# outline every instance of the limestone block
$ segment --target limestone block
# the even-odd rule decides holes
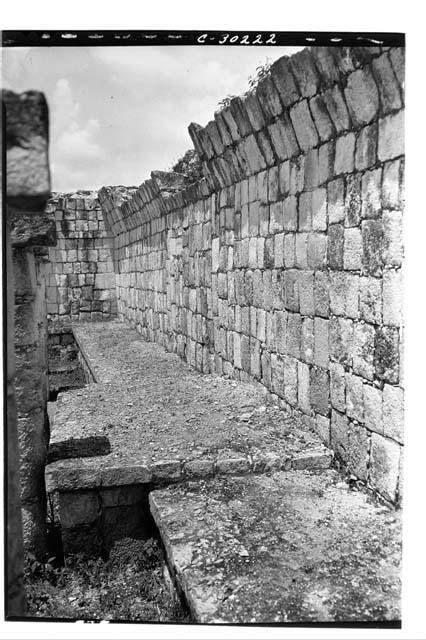
[[[398,444],[376,433],[372,433],[371,440],[370,467],[370,473],[369,482],[371,486],[390,500],[395,500],[399,473],[399,465],[401,446]]]
[[[312,149],[305,154],[304,175],[304,189],[310,191],[314,189],[320,185],[320,181],[319,153],[317,148]]]
[[[344,413],[346,407],[345,384],[345,371],[343,366],[337,363],[331,362],[329,366],[330,374],[330,395],[332,407]]]
[[[382,220],[364,220],[361,225],[363,245],[363,255],[362,260],[363,270],[366,275],[377,276],[381,275],[383,266],[384,238],[384,232]]]
[[[349,430],[348,446],[349,450],[347,463],[348,467],[348,470],[358,478],[365,481],[367,480],[370,448],[370,438],[367,430],[361,425],[350,423]]]
[[[314,318],[314,363],[318,366],[327,369],[329,365],[329,334],[328,329],[329,321],[322,318]]]
[[[331,445],[334,451],[343,462],[347,462],[349,455],[349,421],[347,417],[341,414],[336,411],[332,410],[331,420],[330,435]]]
[[[351,132],[339,137],[336,141],[335,162],[334,170],[336,175],[343,173],[349,173],[353,171],[354,167],[355,136],[352,132]]]
[[[290,116],[296,135],[299,146],[304,152],[316,146],[319,141],[317,131],[310,112],[308,102],[307,100],[303,100],[297,103],[294,107],[290,109]]]
[[[359,225],[361,210],[361,175],[359,174],[348,175],[345,181],[346,185],[345,208],[345,227],[353,227]]]
[[[302,320],[301,329],[301,344],[300,351],[302,360],[308,363],[313,363],[314,353],[314,323],[313,319],[305,316]]]
[[[303,97],[310,97],[314,95],[318,92],[320,81],[313,59],[312,55],[309,49],[304,49],[291,57],[289,61],[292,72],[296,80],[297,86],[299,87],[300,93]]]
[[[367,428],[377,433],[383,434],[382,407],[382,391],[378,388],[365,383],[363,388],[364,398],[363,400],[364,404],[364,421]]]
[[[388,266],[398,267],[401,265],[403,257],[402,232],[402,213],[399,211],[384,211],[383,216],[384,244],[383,260],[385,265]]]
[[[309,366],[303,362],[297,361],[297,375],[298,391],[297,396],[298,402],[298,406],[305,414],[309,415],[311,410],[310,395],[310,379]]]
[[[310,367],[310,395],[311,405],[314,410],[323,415],[327,416],[329,412],[329,392],[330,388],[328,371],[324,369],[314,366]]]
[[[356,142],[355,163],[355,168],[358,170],[364,170],[374,165],[377,160],[377,149],[378,127],[376,122],[364,127],[359,131]]]
[[[343,225],[337,224],[333,224],[329,226],[327,238],[327,245],[328,264],[331,269],[343,269],[344,247],[344,230]]]
[[[314,275],[312,271],[304,271],[297,274],[298,276],[299,305],[299,310],[302,315],[314,315]]]
[[[327,188],[327,199],[328,219],[329,225],[343,221],[345,218],[344,193],[344,182],[342,178],[338,178],[328,183]]]
[[[374,170],[368,171],[362,176],[362,205],[361,214],[363,218],[378,218],[381,214],[381,193],[382,169],[380,168]]]
[[[329,302],[329,273],[325,271],[315,271],[314,294],[314,313],[319,316],[328,317],[330,309]]]
[[[383,390],[383,433],[384,435],[393,439],[400,443],[403,443],[404,406],[404,392],[402,388],[387,384],[385,384]]]
[[[338,85],[335,85],[324,92],[323,97],[328,113],[329,113],[335,129],[338,134],[348,130],[351,125],[349,114],[344,97]]]
[[[372,71],[379,90],[381,110],[382,114],[387,115],[390,111],[399,110],[402,106],[399,87],[388,54],[385,53],[372,61]]]
[[[327,141],[335,135],[335,129],[326,106],[323,97],[320,95],[316,95],[309,102],[310,109],[321,141]]]
[[[296,358],[300,358],[301,326],[301,316],[296,313],[289,313],[287,319],[287,348],[288,354],[293,356]]]
[[[393,384],[397,384],[399,379],[399,330],[393,327],[383,326],[376,330],[375,342],[374,359],[375,373],[378,378]]]
[[[360,277],[360,293],[359,302],[360,316],[364,321],[376,324],[380,324],[382,319],[382,280],[378,278],[368,277]]]
[[[278,59],[271,67],[271,74],[272,80],[276,87],[284,106],[289,106],[299,99],[299,92],[297,88],[291,68],[290,59],[286,55]]]
[[[264,113],[260,103],[257,96],[255,92],[252,92],[241,98],[249,121],[254,131],[259,131],[265,127],[266,123]]]
[[[403,288],[402,273],[400,269],[396,270],[386,270],[383,274],[383,324],[399,327],[402,325]]]
[[[379,120],[378,151],[378,158],[380,161],[384,161],[392,159],[404,154],[404,118],[405,114],[404,109],[395,114],[389,115],[384,118]]]
[[[329,325],[330,355],[333,360],[345,366],[350,366],[352,362],[353,342],[353,324],[352,320],[341,318],[331,318]]]
[[[374,356],[375,334],[375,330],[372,325],[361,323],[354,323],[354,330],[353,353],[353,369],[355,373],[369,380],[373,380],[374,374],[374,364],[373,360]]]
[[[379,94],[377,86],[371,73],[368,68],[355,71],[348,76],[347,85],[344,93],[350,114],[353,122],[357,127],[371,122],[377,114],[379,107]]]
[[[256,90],[256,94],[264,112],[265,112],[268,121],[273,118],[281,114],[283,110],[283,106],[275,84],[273,81],[271,76],[267,76],[258,83]]]

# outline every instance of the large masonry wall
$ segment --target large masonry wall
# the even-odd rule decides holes
[[[112,239],[106,229],[96,192],[78,192],[74,194],[54,194],[49,201],[47,209],[54,214],[56,222],[57,246],[49,249],[49,262],[46,267],[48,281],[46,290],[48,316],[50,320],[108,320],[117,315],[114,268],[112,262]]]
[[[404,49],[317,47],[274,62],[271,74],[248,96],[234,99],[205,128],[192,124],[188,130],[202,159],[205,178],[194,186],[181,190],[178,174],[170,174],[168,182],[156,174],[137,189],[103,188],[98,195],[114,241],[118,314],[144,336],[176,352],[199,370],[223,374],[263,385],[286,406],[301,413],[352,472],[390,500],[399,501],[402,489],[401,479],[403,404],[401,291],[403,186],[404,164]]]

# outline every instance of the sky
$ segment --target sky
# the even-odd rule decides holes
[[[138,185],[149,178],[152,170],[168,170],[192,145],[187,126],[192,122],[204,125],[211,120],[220,100],[228,95],[240,95],[248,89],[248,77],[255,75],[257,66],[297,51],[300,47],[266,47],[168,46],[118,47],[67,47],[7,48],[2,50],[2,86],[18,92],[34,89],[45,93],[49,105],[50,135],[49,152],[53,191],[73,191],[79,189],[96,189],[108,185]]]

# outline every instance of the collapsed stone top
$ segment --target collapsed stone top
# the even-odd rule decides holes
[[[3,109],[6,125],[6,159],[7,167],[6,190],[8,210],[8,223],[10,227],[13,246],[33,246],[41,247],[56,244],[55,222],[53,216],[45,211],[46,204],[50,194],[50,177],[48,157],[48,107],[44,96],[41,92],[31,91],[18,94],[8,90],[2,90]]]

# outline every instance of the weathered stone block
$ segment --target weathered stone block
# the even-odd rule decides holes
[[[309,366],[306,364],[299,361],[297,364],[297,370],[298,392],[297,396],[298,400],[298,406],[305,414],[309,415],[311,410],[310,399],[310,381]]]
[[[299,310],[302,315],[314,315],[314,276],[313,272],[304,271],[298,274],[299,305]]]
[[[394,71],[398,80],[401,91],[402,92],[404,91],[405,69],[405,47],[396,47],[391,49],[390,54],[391,63]]]
[[[308,233],[307,254],[307,259],[308,267],[312,269],[324,269],[327,263],[327,237],[325,234],[317,233]]]
[[[363,379],[350,373],[345,373],[346,397],[346,412],[349,417],[359,421],[359,422],[363,422],[364,415],[363,394]]]
[[[285,231],[297,231],[297,200],[295,196],[288,196],[283,202],[282,209],[283,223],[283,227]]]
[[[345,216],[345,227],[353,227],[359,225],[361,210],[361,174],[354,174],[346,177]]]
[[[380,161],[384,161],[392,159],[404,154],[404,118],[405,112],[402,110],[395,114],[387,116],[379,121],[378,148],[378,158]]]
[[[313,363],[314,353],[314,322],[312,318],[305,317],[302,319],[301,332],[301,359],[308,363]]]
[[[316,95],[310,101],[310,107],[318,133],[320,137],[321,141],[327,141],[335,135],[335,129],[322,96]]]
[[[353,72],[348,76],[347,85],[345,91],[345,97],[352,120],[355,126],[361,126],[370,122],[377,114],[379,107],[379,95],[377,86],[371,73],[368,68]]]
[[[329,366],[330,374],[330,395],[332,407],[344,413],[346,407],[345,384],[345,371],[343,366],[337,363],[331,362]]]
[[[364,396],[363,400],[364,404],[364,422],[367,428],[374,432],[382,434],[383,432],[382,409],[382,391],[378,388],[365,383],[363,389]]]
[[[386,115],[391,111],[400,109],[402,106],[399,87],[387,53],[386,53],[372,60],[372,69],[375,80],[379,89],[381,110],[382,114]]]
[[[294,311],[299,311],[299,289],[298,272],[295,270],[286,270],[284,273],[283,283],[284,291],[284,303],[287,310]]]
[[[355,164],[355,168],[358,170],[362,170],[367,169],[375,164],[377,160],[377,149],[378,127],[376,122],[372,123],[372,124],[362,128],[358,134],[356,143]]]
[[[324,231],[327,227],[327,192],[325,188],[321,188],[319,189],[315,189],[312,193],[312,228],[315,230]]]
[[[294,78],[291,70],[290,59],[286,56],[282,56],[271,66],[271,76],[280,96],[282,103],[286,106],[291,105],[299,99],[299,92],[296,86]]]
[[[94,491],[84,491],[64,492],[59,494],[59,513],[61,526],[65,528],[75,527],[79,525],[96,521],[101,516],[101,504],[98,492]]]
[[[384,435],[393,439],[400,443],[403,443],[404,407],[404,393],[403,388],[385,384],[383,390],[383,431]]]
[[[400,445],[376,433],[372,433],[371,440],[370,467],[370,471],[369,482],[372,487],[387,498],[391,500],[395,500],[399,473],[399,462],[401,449]]]
[[[349,129],[351,125],[349,114],[343,95],[338,85],[337,84],[325,91],[323,95],[324,101],[333,123],[337,134],[339,134]]]
[[[318,366],[327,369],[329,365],[329,338],[328,327],[329,321],[322,318],[314,318],[314,363]]]
[[[383,260],[385,265],[397,267],[401,265],[403,256],[402,233],[402,215],[400,211],[384,211],[383,216],[384,244]]]
[[[329,410],[329,376],[328,371],[318,367],[312,366],[310,370],[310,393],[311,405],[313,409],[324,416],[328,416]]]
[[[304,192],[299,196],[298,221],[298,227],[299,231],[310,231],[312,228],[312,196],[311,192]]]
[[[291,69],[295,78],[300,91],[300,95],[304,97],[310,97],[317,94],[320,80],[314,64],[311,52],[307,49],[303,49],[291,57],[289,61]]]
[[[319,147],[319,185],[322,185],[328,182],[334,175],[335,146],[334,142],[332,141],[326,143]]]
[[[298,382],[297,378],[298,366],[298,361],[294,358],[283,356],[284,376],[284,398],[290,405],[295,406],[297,405],[298,389]]]
[[[336,140],[335,161],[335,165],[334,170],[336,175],[353,172],[354,166],[355,137],[353,133],[348,133],[348,134],[341,136]]]
[[[338,224],[333,224],[329,226],[327,238],[328,242],[328,264],[331,269],[343,269],[344,243],[344,229],[342,225]]]
[[[328,221],[330,225],[336,223],[343,221],[345,218],[344,193],[344,183],[343,178],[338,178],[328,183],[327,188]]]
[[[322,271],[315,271],[314,294],[314,311],[315,315],[323,317],[329,317],[329,273]]]
[[[341,318],[331,318],[329,323],[330,355],[333,360],[347,367],[351,365],[352,361],[353,339],[353,324],[352,320]]]
[[[399,379],[399,332],[397,328],[384,326],[377,329],[375,339],[374,363],[376,376],[380,379],[384,380],[393,384],[397,384]]]
[[[344,258],[343,262],[345,270],[357,270],[361,269],[362,263],[362,238],[360,228],[348,228],[344,230]]]
[[[307,252],[307,241],[308,233],[296,233],[295,250],[295,255],[296,267],[300,269],[308,269]]]
[[[289,313],[287,319],[287,348],[288,354],[293,356],[296,358],[300,358],[301,326],[301,315],[293,313]]]
[[[347,462],[349,453],[349,421],[347,417],[332,409],[330,433],[331,446],[337,455],[343,462]]]
[[[304,173],[304,189],[309,191],[314,189],[320,185],[319,153],[316,147],[307,152],[305,156]]]
[[[366,275],[378,276],[381,275],[383,264],[384,238],[383,223],[379,220],[364,220],[362,224],[363,256],[362,262],[363,270]]]
[[[383,274],[383,323],[389,325],[397,327],[401,326],[402,322],[403,292],[402,272],[399,270],[386,270]]]
[[[290,234],[285,234],[284,239],[284,267],[287,269],[292,269],[295,265],[295,233],[288,233]]]
[[[377,278],[369,277],[360,277],[360,283],[359,306],[361,320],[375,324],[380,324],[382,317],[382,280]]]
[[[373,360],[374,356],[375,334],[375,330],[372,325],[360,323],[354,323],[354,330],[353,355],[353,369],[355,373],[369,380],[373,380],[374,374],[374,365]]]
[[[362,176],[362,201],[361,214],[363,218],[376,218],[380,216],[381,212],[381,191],[382,169],[379,168],[374,170],[368,171]]]
[[[307,100],[303,100],[290,109],[290,116],[300,148],[305,151],[306,151],[316,146],[319,142],[316,128],[311,116]]]
[[[347,465],[348,465],[348,470],[358,478],[365,481],[367,480],[369,455],[370,451],[370,438],[366,429],[362,426],[350,423],[349,428],[349,436],[348,440],[349,450]]]

